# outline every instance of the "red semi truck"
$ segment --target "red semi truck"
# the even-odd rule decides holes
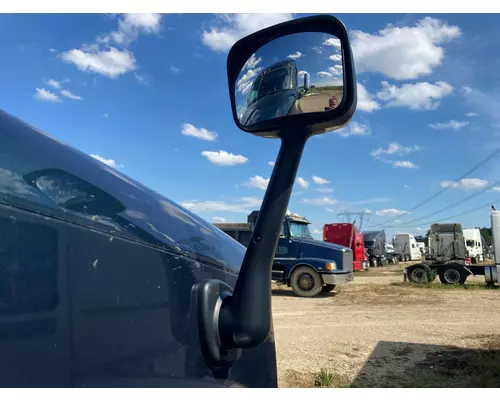
[[[324,224],[323,239],[324,241],[337,244],[351,248],[353,255],[353,270],[356,271],[368,268],[368,260],[365,249],[363,237],[357,229],[355,224],[349,223],[333,223],[333,224]]]

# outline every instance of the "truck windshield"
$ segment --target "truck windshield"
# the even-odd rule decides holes
[[[466,243],[466,245],[470,247],[474,247],[474,240],[467,240]]]
[[[363,242],[365,243],[364,244],[366,248],[370,248],[374,247],[374,241],[368,240]]]
[[[268,73],[255,81],[247,100],[247,104],[249,105],[267,95],[279,91],[293,88],[292,69],[288,68],[279,68]]]
[[[290,222],[290,235],[293,237],[301,237],[312,238],[309,228],[308,224],[296,222]]]

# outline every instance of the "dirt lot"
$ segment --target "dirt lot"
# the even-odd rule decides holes
[[[328,107],[329,103],[329,99],[333,94],[337,97],[339,104],[342,100],[342,91],[326,91],[324,92],[317,92],[307,96],[301,98],[300,103],[301,108],[304,113],[313,112],[323,112],[325,107]]]
[[[286,286],[273,290],[273,311],[278,361],[279,387],[309,387],[314,385],[314,377],[323,367],[334,374],[334,386],[367,387],[463,387],[500,386],[500,291],[496,289],[482,289],[483,277],[468,279],[473,285],[468,288],[423,288],[393,284],[403,280],[401,265],[356,273],[354,282],[342,286],[337,293],[311,299],[295,297]]]

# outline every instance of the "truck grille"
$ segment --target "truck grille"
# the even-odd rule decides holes
[[[343,270],[346,271],[353,271],[353,253],[351,249],[345,248],[347,249],[343,249]]]

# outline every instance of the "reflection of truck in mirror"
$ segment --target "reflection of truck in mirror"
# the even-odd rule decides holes
[[[353,253],[351,249],[346,247],[313,239],[308,227],[310,223],[306,218],[293,214],[287,214],[283,223],[281,233],[276,252],[272,269],[272,280],[291,286],[295,294],[302,297],[313,297],[320,293],[330,292],[338,284],[346,283],[353,279]],[[248,217],[248,223],[219,223],[213,224],[234,239],[247,246],[251,238],[252,231],[258,215],[258,211],[254,211]]]
[[[305,90],[309,89],[309,76],[304,74],[304,87],[299,87],[298,78],[298,69],[294,60],[287,60],[276,63],[265,69],[258,75],[252,85],[247,99],[245,108],[240,119],[240,123],[245,126],[249,126],[261,122],[268,120],[302,112],[298,101],[302,96]]]

